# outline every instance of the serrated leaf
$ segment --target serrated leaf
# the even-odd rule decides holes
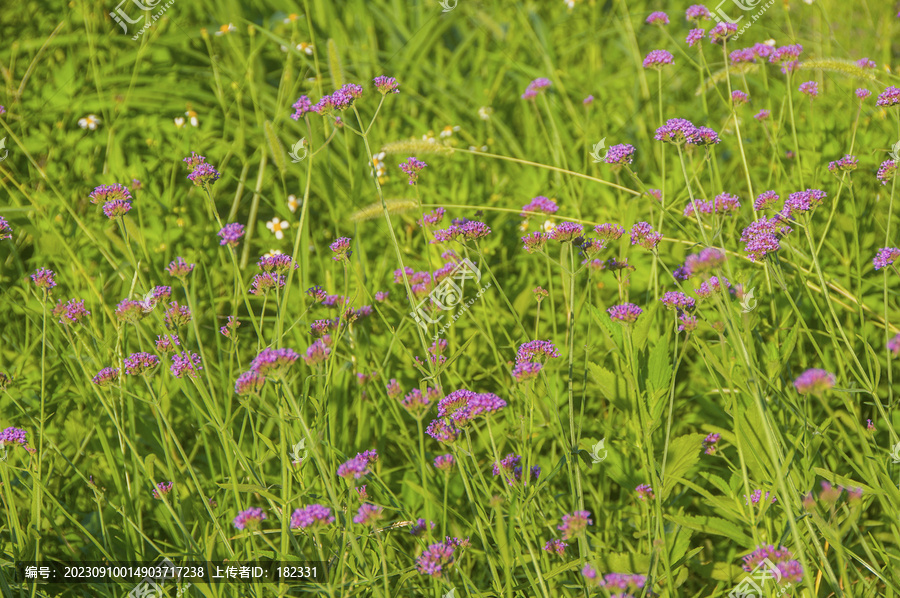
[[[699,433],[681,436],[671,441],[667,455],[664,477],[662,481],[662,490],[661,499],[665,501],[678,482],[699,460],[704,434]]]
[[[673,371],[672,365],[669,354],[667,338],[663,335],[656,343],[650,353],[648,361],[648,379],[650,386],[655,389],[668,389]]]
[[[639,353],[645,346],[648,338],[650,328],[654,320],[658,305],[654,304],[649,310],[644,312],[637,320],[632,331],[632,340],[635,353]]]
[[[615,401],[617,398],[617,379],[616,375],[602,366],[589,361],[588,368],[599,387],[601,392],[608,401]]]
[[[609,336],[620,353],[623,351],[623,337],[622,326],[612,321],[607,314],[602,312],[593,305],[589,305],[589,308],[593,316],[603,327],[607,332]]]

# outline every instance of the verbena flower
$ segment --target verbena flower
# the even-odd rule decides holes
[[[580,237],[583,233],[583,227],[581,224],[570,222],[563,222],[556,226],[553,230],[548,233],[547,238],[561,242],[570,242]]]
[[[485,237],[492,232],[489,226],[482,222],[470,220],[460,221],[454,220],[453,224],[446,229],[437,230],[434,234],[435,242],[446,242],[452,240],[460,242],[464,240],[474,240]]]
[[[310,100],[306,95],[302,95],[292,106],[295,111],[290,117],[294,120],[298,120],[310,112],[314,111]]]
[[[97,187],[90,193],[89,198],[92,204],[105,203],[116,201],[130,202],[132,198],[131,194],[127,187],[118,183],[111,185],[102,185]]]
[[[860,100],[864,100],[871,96],[871,91],[867,89],[863,88],[858,88],[855,90],[855,94]]]
[[[182,306],[177,302],[171,302],[169,307],[164,314],[164,323],[167,329],[171,330],[175,330],[190,323],[192,319],[192,315],[188,306]]]
[[[139,301],[124,299],[117,306],[114,313],[118,321],[123,322],[134,323],[144,318],[146,314],[143,303]]]
[[[534,80],[530,83],[520,98],[530,100],[536,97],[538,93],[551,86],[550,80],[545,78],[539,78]]]
[[[56,286],[55,273],[51,270],[42,268],[37,270],[31,275],[31,279],[38,289],[48,292],[54,287]]]
[[[556,539],[552,539],[547,541],[543,547],[543,551],[550,552],[557,554],[559,556],[563,556],[566,548],[568,545],[567,543],[561,540]]]
[[[170,335],[158,335],[155,344],[158,351],[162,353],[168,353],[174,350],[176,346],[180,346],[180,340],[177,334],[172,334]]]
[[[746,505],[755,504],[753,505],[759,504],[762,500],[762,502],[771,504],[777,502],[776,496],[772,495],[770,500],[770,494],[767,490],[765,493],[765,497],[763,497],[762,490],[758,489],[753,491],[750,496],[744,495]]]
[[[452,454],[442,454],[444,455],[439,455],[434,458],[433,463],[434,467],[440,471],[449,472],[452,468],[454,464],[454,458]]]
[[[451,423],[447,423],[444,419],[438,418],[429,423],[426,429],[426,433],[433,438],[438,441],[445,444],[450,444],[458,438],[461,432],[456,426]]]
[[[893,264],[900,256],[900,248],[895,248],[888,247],[880,249],[873,261],[875,271]]]
[[[27,432],[23,429],[12,427],[6,427],[0,434],[0,447],[5,447],[8,445],[12,445],[23,448],[30,453],[35,453],[36,449],[28,446],[27,437]]]
[[[655,499],[655,495],[651,486],[647,484],[639,484],[635,489],[639,499],[643,501]]]
[[[818,396],[834,386],[836,382],[836,377],[825,370],[812,368],[805,371],[794,381],[794,386],[800,394],[812,394]]]
[[[231,223],[226,225],[217,233],[222,239],[219,245],[226,245],[230,247],[237,247],[241,239],[244,235],[244,225],[239,223]]]
[[[629,303],[619,304],[606,309],[612,321],[618,321],[622,323],[634,323],[641,314],[643,310],[635,304]]]
[[[594,231],[600,239],[607,241],[618,240],[625,233],[625,229],[621,225],[608,223],[606,223],[595,226]]]
[[[873,69],[877,66],[875,62],[866,57],[856,60],[856,65],[864,69]]]
[[[84,300],[72,299],[60,306],[61,308],[59,312],[60,318],[59,323],[66,325],[75,324],[80,324],[91,312],[84,307]]]
[[[547,236],[537,230],[521,238],[523,242],[524,248],[528,253],[532,253],[543,250],[547,240]]]
[[[138,352],[127,357],[123,360],[125,372],[130,375],[141,375],[155,368],[159,363],[159,358],[155,355],[143,352]]]
[[[697,317],[686,314],[682,314],[678,316],[679,321],[678,330],[679,331],[691,332],[697,328],[698,322]]]
[[[736,33],[738,29],[736,23],[724,22],[720,22],[709,31],[709,39],[711,43],[722,43],[729,39],[732,35]]]
[[[522,482],[523,472],[520,464],[522,457],[513,453],[510,453],[498,463],[493,464],[492,472],[495,477],[500,476],[507,481],[508,485],[513,486],[518,482]],[[541,467],[533,466],[530,471],[530,477],[532,481],[536,481],[540,475]],[[527,485],[528,480],[523,481],[523,485]]]
[[[815,98],[818,94],[818,83],[813,81],[806,81],[808,82],[801,83],[799,87],[799,91],[804,94],[808,96],[810,99]]]
[[[399,93],[399,83],[394,77],[382,76],[374,77],[373,82],[377,90],[383,95],[390,93]]]
[[[803,570],[798,560],[793,559],[792,553],[782,546],[777,549],[772,545],[760,545],[753,552],[743,557],[744,564],[743,569],[747,572],[753,572],[764,560],[768,560],[776,566],[781,574],[781,579],[777,582],[781,585],[801,582],[803,578]]]
[[[897,163],[892,159],[887,159],[880,166],[876,176],[883,186],[885,185],[895,177],[898,169]]]
[[[701,28],[694,28],[696,29],[691,29],[685,39],[686,43],[689,47],[692,47],[698,43],[703,39],[706,34],[706,30]]]
[[[755,115],[754,116],[755,119],[761,122],[768,119],[770,115],[770,111],[769,110],[763,109]]]
[[[745,92],[738,90],[732,91],[732,101],[735,106],[743,105],[749,102],[749,96]]]
[[[330,337],[326,336],[313,342],[308,348],[303,357],[304,362],[311,367],[318,365],[326,361],[326,360],[331,353],[330,347],[325,339]]]
[[[434,226],[442,222],[445,212],[444,208],[437,208],[430,212],[423,214],[422,219],[417,223],[422,227]]]
[[[665,124],[657,129],[655,133],[654,139],[678,145],[689,141],[694,138],[697,128],[689,121],[685,119],[674,118],[668,119]]]
[[[662,234],[654,231],[651,225],[646,222],[639,222],[634,224],[630,232],[631,244],[638,245],[647,249],[654,249],[658,244],[662,238]]]
[[[408,182],[411,186],[417,184],[418,176],[421,171],[428,165],[415,157],[409,157],[407,161],[399,164],[399,168],[408,176]]]
[[[210,185],[220,178],[220,173],[210,164],[205,162],[198,165],[192,170],[188,176],[188,179],[192,181],[195,186],[201,186],[206,187]]]
[[[445,567],[448,567],[454,563],[454,554],[457,544],[453,542],[448,538],[446,541],[428,546],[416,560],[416,568],[419,573],[437,578],[443,577]]]
[[[93,377],[92,382],[96,385],[102,388],[108,387],[118,381],[120,376],[120,371],[118,368],[106,367],[102,369]]]
[[[373,526],[383,518],[383,508],[369,503],[365,503],[360,506],[356,515],[353,519],[354,523],[365,525]]]
[[[858,165],[858,159],[854,156],[850,155],[846,155],[838,160],[830,162],[828,168],[830,172],[835,173],[839,171],[852,171],[857,169]]]
[[[352,250],[350,249],[351,243],[351,239],[347,237],[340,237],[328,246],[334,254],[333,259],[337,261],[342,261],[349,262],[349,259],[352,254]]]
[[[254,370],[249,370],[240,375],[235,382],[235,394],[241,396],[258,395],[261,391],[266,381],[265,377]]]
[[[591,513],[588,511],[576,511],[570,514],[563,515],[562,522],[557,528],[561,532],[564,540],[570,540],[579,537],[586,530],[587,526],[592,525]]]
[[[247,527],[255,528],[259,523],[261,521],[266,519],[267,517],[266,513],[260,508],[256,507],[252,507],[238,513],[233,522],[234,527],[239,530],[243,530]]]
[[[708,281],[704,281],[695,292],[700,299],[706,299],[710,297],[715,293],[722,292],[731,286],[730,282],[723,277],[711,276]]]
[[[742,232],[740,241],[745,243],[745,249],[751,261],[762,261],[768,254],[780,250],[780,238],[791,232],[791,228],[785,224],[783,219],[779,214],[770,219],[763,217],[747,226]]]
[[[0,241],[12,238],[12,229],[9,224],[7,220],[0,216]]]
[[[688,144],[700,146],[707,146],[721,143],[717,133],[709,127],[701,126],[696,128],[693,136],[687,140]]]
[[[378,456],[376,450],[369,450],[358,454],[354,457],[348,460],[339,466],[337,470],[337,475],[344,478],[352,477],[358,479],[369,473],[369,467],[371,463],[377,460]]]
[[[285,276],[274,272],[264,272],[255,275],[252,279],[250,293],[257,296],[266,295],[273,290],[279,289],[285,286],[287,279]]]
[[[655,11],[650,14],[647,18],[645,22],[651,25],[669,25],[669,19],[666,13],[659,11]]]
[[[622,166],[633,163],[635,148],[629,144],[618,144],[610,147],[605,158],[605,163],[618,166]]]
[[[548,214],[552,214],[557,212],[559,208],[558,206],[554,201],[543,196],[535,196],[529,203],[522,207],[522,211],[519,216],[527,219],[535,213]]]
[[[773,190],[767,190],[758,195],[754,203],[754,208],[757,210],[764,210],[773,207],[780,199],[778,194]]]
[[[717,444],[720,439],[720,434],[716,433],[711,433],[704,439],[702,447],[701,447],[705,454],[710,455],[714,455],[717,449]]]
[[[752,63],[756,61],[757,55],[754,53],[752,48],[743,48],[732,51],[729,55],[729,59],[732,64]]]
[[[659,69],[665,66],[674,64],[673,55],[669,52],[658,48],[657,50],[653,50],[643,59],[643,68],[650,68]]]
[[[780,64],[797,61],[802,51],[802,45],[797,44],[793,45],[789,45],[776,48],[769,54],[769,63]]]
[[[197,353],[183,352],[173,355],[170,370],[173,375],[177,378],[181,378],[185,375],[191,378],[195,378],[199,376],[199,370],[202,370],[201,359]]]
[[[888,86],[878,97],[876,103],[877,106],[888,107],[900,104],[900,88],[893,86]]]
[[[685,14],[687,22],[698,22],[702,20],[709,20],[712,18],[708,9],[702,5],[693,5],[688,7]]]
[[[681,292],[670,292],[663,293],[665,294],[659,299],[669,310],[690,311],[695,308],[695,300]]]
[[[785,218],[791,218],[798,213],[808,213],[823,203],[827,196],[826,192],[816,189],[806,189],[808,190],[793,193],[785,200],[784,207],[781,213]]]
[[[171,481],[163,482],[157,483],[152,492],[153,499],[161,499],[165,495],[169,494],[172,490],[175,484]]]
[[[194,268],[196,264],[188,264],[182,257],[178,257],[166,267],[166,271],[173,277],[182,279],[188,275]]]
[[[331,509],[320,504],[313,504],[306,507],[296,509],[291,516],[290,526],[292,529],[301,528],[307,528],[311,527],[315,529],[334,523],[335,518],[331,513]]]
[[[895,357],[900,356],[900,332],[896,336],[887,341],[887,348]]]
[[[251,363],[250,368],[265,377],[276,378],[284,377],[289,369],[297,360],[299,356],[295,351],[289,348],[266,348],[261,351]]]
[[[555,358],[560,357],[560,353],[553,343],[549,341],[539,340],[534,340],[523,343],[517,350],[516,363],[531,362],[540,360],[546,358]]]
[[[122,200],[114,200],[105,203],[102,208],[104,213],[109,219],[113,219],[123,217],[131,208],[131,202]]]
[[[234,316],[228,316],[227,322],[224,326],[220,327],[220,333],[224,336],[236,340],[237,334],[237,330],[240,326],[240,321]]]

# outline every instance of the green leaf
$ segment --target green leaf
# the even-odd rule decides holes
[[[608,401],[615,401],[617,398],[617,378],[614,373],[595,363],[589,362],[588,368],[599,387],[601,392]]]
[[[634,349],[636,353],[640,352],[646,344],[648,337],[650,328],[654,320],[658,305],[654,304],[649,310],[644,312],[638,319],[634,326],[632,333],[632,338]]]
[[[278,169],[280,173],[284,174],[286,167],[286,162],[285,151],[283,146],[275,131],[271,121],[266,120],[264,124],[264,130],[267,141],[273,157],[273,161]]]
[[[748,546],[752,544],[752,539],[741,531],[737,525],[720,518],[708,516],[678,515],[665,515],[665,518],[679,525],[708,534],[727,537],[744,546]]]
[[[668,389],[673,371],[673,367],[670,359],[667,338],[663,335],[656,343],[650,353],[648,363],[648,377],[649,385],[655,389]]]
[[[593,305],[588,305],[589,308],[593,316],[603,327],[607,331],[610,338],[621,354],[623,351],[623,337],[622,326],[612,321],[607,314],[602,312]]]
[[[701,433],[684,435],[674,439],[670,444],[665,467],[665,476],[662,481],[662,490],[661,499],[665,501],[678,482],[698,461],[701,454],[702,441],[705,435]]]

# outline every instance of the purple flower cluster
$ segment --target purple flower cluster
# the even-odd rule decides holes
[[[199,370],[203,369],[200,356],[196,353],[184,352],[173,355],[170,370],[173,375],[177,378],[181,378],[185,375],[191,378],[195,378],[199,376]]]
[[[103,209],[104,214],[110,219],[117,218],[125,215],[131,208],[132,197],[128,188],[120,184],[114,184],[112,185],[102,185],[95,188],[89,195],[90,201],[95,204],[100,202],[104,202]]]
[[[141,375],[155,368],[159,363],[159,358],[155,355],[143,352],[138,352],[126,357],[123,361],[125,372],[130,375]]]
[[[33,283],[40,289],[47,292],[51,289],[56,286],[55,277],[55,273],[51,270],[42,268],[35,271],[31,276]]]
[[[691,29],[685,39],[686,43],[689,47],[692,47],[701,41],[704,37],[706,33],[705,29],[699,28],[694,28],[696,29]]]
[[[579,537],[586,530],[587,526],[592,525],[591,513],[588,511],[576,511],[570,514],[563,515],[562,522],[557,528],[561,532],[564,540],[570,540]]]
[[[84,300],[72,299],[64,304],[60,303],[54,310],[54,315],[60,315],[59,323],[66,325],[75,324],[80,324],[91,312],[87,310],[84,305]]]
[[[669,19],[666,13],[659,11],[655,11],[650,14],[647,18],[645,22],[651,25],[669,25]]]
[[[171,481],[167,482],[161,482],[157,483],[152,492],[153,498],[157,499],[161,499],[165,495],[169,494],[172,490],[175,484]]]
[[[876,103],[877,106],[888,107],[900,104],[900,88],[889,86],[878,96]]]
[[[178,257],[166,267],[166,271],[173,277],[182,279],[188,275],[194,268],[196,264],[188,264],[182,257]]]
[[[527,204],[522,207],[521,217],[528,218],[536,213],[548,214],[552,214],[558,211],[559,207],[554,201],[543,196],[536,196]]]
[[[696,211],[705,214],[728,214],[738,211],[741,205],[739,199],[736,195],[725,193],[721,193],[711,200],[695,200],[687,204],[683,213],[685,217],[690,217],[694,215],[696,206]]]
[[[877,179],[881,182],[882,185],[885,185],[895,177],[898,167],[897,163],[892,159],[889,159],[882,162],[876,175]]]
[[[666,50],[659,49],[650,51],[643,61],[643,68],[649,68],[660,69],[664,66],[674,64],[674,62],[672,54]]]
[[[226,245],[230,247],[237,247],[241,239],[244,235],[244,225],[239,223],[228,223],[217,233],[222,239],[219,245]]]
[[[27,433],[25,430],[13,427],[6,427],[0,434],[0,447],[4,447],[7,445],[16,445],[26,449],[29,452],[33,453],[36,450],[28,446],[27,437]]]
[[[164,314],[164,323],[167,329],[172,330],[176,330],[181,327],[187,325],[192,319],[192,315],[188,306],[182,306],[177,302],[172,301],[169,305],[169,307]]]
[[[240,512],[238,514],[234,519],[233,524],[236,529],[241,530],[245,529],[247,526],[254,527],[261,521],[267,518],[266,513],[261,508],[255,507],[250,508]]]
[[[207,162],[205,157],[192,152],[192,156],[182,159],[188,166],[190,170],[187,178],[196,186],[208,188],[213,183],[220,178],[220,174],[212,165]]]
[[[766,490],[764,498],[762,489],[758,489],[753,491],[750,496],[744,495],[746,505],[754,504],[755,505],[761,502],[772,504],[778,501],[774,495],[772,495],[770,500],[770,493]]]
[[[530,100],[537,96],[539,92],[550,87],[551,83],[549,79],[543,78],[539,78],[534,80],[527,86],[526,90],[520,98]]]
[[[399,84],[396,78],[382,75],[374,78],[373,83],[378,91],[383,95],[390,93],[399,93]]]
[[[695,300],[682,292],[671,291],[665,293],[660,299],[667,309],[676,311],[680,313],[692,311],[695,307]]]
[[[818,83],[813,81],[806,81],[808,82],[801,83],[799,87],[799,91],[807,96],[811,99],[815,98],[818,94]]]
[[[778,214],[770,219],[763,217],[753,222],[742,231],[740,241],[745,243],[745,249],[750,260],[755,262],[764,259],[767,255],[780,249],[780,238],[793,231],[785,222],[782,215]]]
[[[311,101],[306,95],[302,95],[291,107],[296,111],[290,116],[293,120],[298,120],[310,112],[314,111]]]
[[[580,237],[583,233],[583,227],[581,224],[570,222],[562,222],[551,230],[547,235],[547,239],[555,240],[561,242],[571,242]]]
[[[421,227],[436,226],[442,222],[445,212],[444,208],[437,208],[434,210],[424,214],[422,218],[418,223]]]
[[[520,464],[522,457],[513,453],[510,453],[498,463],[493,464],[492,472],[495,477],[502,475],[502,479],[506,480],[508,485],[513,486],[518,482],[523,482],[523,485],[527,485],[528,480],[522,481],[522,467]],[[532,481],[536,481],[541,474],[541,468],[537,466],[533,466],[530,471],[530,476]]]
[[[560,357],[560,353],[553,343],[549,341],[539,340],[534,340],[523,343],[517,350],[516,363],[535,362],[545,358],[553,358]]]
[[[687,22],[698,22],[702,20],[709,20],[712,18],[708,9],[702,5],[693,5],[688,7],[685,14]]]
[[[452,224],[446,229],[437,230],[434,234],[435,242],[447,242],[451,240],[455,240],[459,242],[463,240],[474,240],[485,237],[491,233],[490,227],[483,222],[471,220],[454,220]]]
[[[454,459],[452,454],[442,454],[444,455],[439,455],[434,458],[433,464],[435,468],[441,471],[448,472],[452,469],[454,463]]]
[[[363,88],[357,84],[350,83],[343,86],[329,95],[323,96],[316,104],[312,106],[312,110],[321,115],[327,115],[337,111],[337,113],[351,107],[356,99],[362,96]]]
[[[725,22],[720,22],[709,31],[709,38],[712,43],[722,43],[728,40],[731,36],[737,32],[737,26],[735,23]]]
[[[744,563],[743,568],[746,572],[751,572],[757,568],[764,560],[768,560],[776,566],[781,574],[779,584],[784,585],[791,583],[799,583],[803,578],[803,571],[802,567],[798,561],[793,559],[792,553],[783,547],[777,549],[772,545],[763,545],[758,547],[753,552],[743,558]]]
[[[654,249],[658,244],[662,238],[662,234],[654,231],[651,225],[646,222],[639,222],[634,224],[630,232],[631,244],[640,246],[650,250]]]
[[[0,216],[0,241],[12,238],[12,230],[7,220]]]
[[[416,560],[416,568],[419,573],[431,576],[435,578],[442,578],[445,568],[451,566],[455,561],[454,556],[455,548],[467,546],[469,541],[463,541],[456,538],[447,537],[444,542],[429,545]]]
[[[731,286],[728,280],[723,277],[711,276],[708,281],[701,283],[700,288],[694,290],[700,299],[706,299],[710,297],[715,293],[723,291]]]
[[[307,528],[311,527],[315,529],[335,522],[335,518],[331,513],[331,509],[320,504],[312,504],[303,508],[297,508],[291,515],[290,527],[293,529],[300,528]]]
[[[639,499],[643,501],[655,499],[655,495],[651,486],[647,484],[639,484],[635,489]]]
[[[93,377],[92,382],[96,385],[102,388],[108,387],[118,380],[120,375],[120,370],[117,368],[107,367],[102,369]]]
[[[358,508],[357,515],[354,516],[353,521],[358,524],[372,526],[383,518],[383,508],[379,506],[368,503],[364,503]]]
[[[629,303],[623,303],[625,304],[615,305],[607,309],[609,315],[611,320],[623,323],[634,323],[641,314],[643,310],[635,304]]]
[[[801,395],[810,394],[818,396],[834,386],[836,382],[836,376],[822,369],[811,368],[804,371],[794,382],[794,386]]]
[[[281,348],[277,349],[267,348],[262,350],[250,364],[250,370],[256,371],[259,375],[268,378],[283,378],[292,365],[296,362],[299,356],[295,351],[289,348]]]
[[[551,552],[555,553],[559,556],[563,556],[566,548],[568,545],[567,543],[561,540],[555,539],[547,541],[543,547],[543,550],[547,552]]]
[[[635,148],[629,144],[618,144],[610,147],[605,158],[605,163],[618,166],[622,166],[633,163]]]
[[[720,439],[720,434],[716,433],[711,433],[706,436],[703,442],[701,449],[708,455],[712,455],[716,453],[717,448],[717,444]]]
[[[369,473],[369,465],[378,459],[377,451],[373,450],[369,450],[362,453],[359,453],[354,457],[348,460],[338,467],[337,471],[337,475],[344,478],[347,478],[352,475],[354,479],[358,479]]]
[[[399,164],[399,168],[408,176],[408,181],[409,185],[416,185],[420,171],[427,167],[426,163],[414,157],[409,157],[407,161]]]

